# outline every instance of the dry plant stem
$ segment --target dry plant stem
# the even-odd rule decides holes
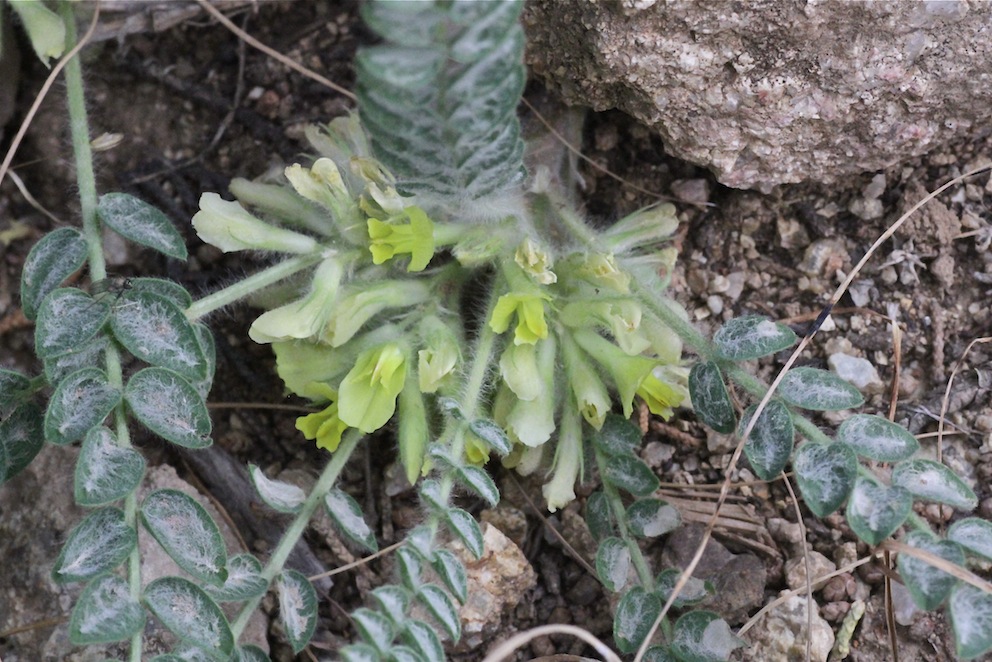
[[[94,33],[100,13],[99,0],[94,4],[94,12],[88,30],[69,52],[63,56],[52,70],[32,104],[13,139],[5,157],[0,167],[0,182],[1,184],[21,143],[40,106],[59,74],[86,44]],[[75,24],[73,23],[72,35],[75,36]]]
[[[963,567],[957,565],[935,554],[899,541],[887,540],[879,546],[879,551],[892,551],[914,557],[947,573],[987,593],[992,594],[992,583],[982,578]]]
[[[803,547],[803,557],[805,573],[805,587],[807,603],[806,614],[806,635],[805,656],[806,662],[810,661],[811,657],[812,629],[812,608],[813,604],[811,568],[809,550],[804,542]],[[807,540],[807,532],[798,499],[790,481],[783,471],[781,475],[785,486],[788,492],[794,508],[803,541]]]
[[[560,624],[542,626],[520,633],[503,642],[483,659],[483,662],[501,662],[510,658],[519,649],[538,637],[560,634],[570,635],[579,638],[595,649],[597,653],[608,662],[622,662],[620,658],[605,644],[589,632],[576,626]]]
[[[387,554],[403,546],[406,541],[400,541],[382,549],[375,553],[334,569],[307,578],[312,582],[321,579],[337,575],[370,562]]]
[[[342,470],[358,443],[364,436],[358,429],[350,429],[345,435],[339,447],[332,456],[297,514],[286,530],[260,575],[269,583],[282,571],[290,553],[304,532],[315,512],[322,502],[325,496],[335,484]],[[260,595],[246,602],[231,627],[235,640],[240,636],[264,596]]]
[[[312,79],[352,100],[356,101],[355,95],[346,89],[334,83],[328,79],[302,66],[254,38],[242,30],[232,22],[221,12],[206,0],[197,0],[199,5],[225,27],[243,41],[273,58],[295,71],[307,77]]]
[[[805,591],[805,587],[784,591],[774,600],[767,604],[753,616],[738,630],[737,635],[742,636],[757,624],[763,616],[791,598]],[[857,560],[829,573],[819,576],[812,580],[812,583],[817,584],[852,571],[858,567],[869,563],[882,553],[880,548],[868,556]]]
[[[992,337],[980,337],[972,340],[968,345],[960,358],[956,361],[953,369],[948,381],[941,403],[941,408],[938,419],[937,442],[937,461],[940,462],[942,454],[942,443],[944,434],[944,424],[949,402],[950,394],[955,377],[964,363],[972,348],[977,344],[983,344],[992,342]]]

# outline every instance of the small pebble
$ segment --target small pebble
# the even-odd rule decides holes
[[[885,386],[873,365],[868,360],[841,353],[836,353],[829,356],[828,363],[831,370],[840,377],[857,387],[860,391],[871,394],[883,392]]]
[[[714,315],[719,315],[723,310],[724,306],[723,301],[721,297],[716,295],[711,295],[706,299],[707,306]]]

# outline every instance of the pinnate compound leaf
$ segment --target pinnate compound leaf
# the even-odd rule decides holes
[[[777,393],[785,401],[794,406],[810,410],[823,411],[843,410],[861,406],[864,402],[864,398],[856,387],[831,372],[809,367],[801,367],[790,370],[782,380]]]
[[[59,383],[49,401],[44,423],[45,435],[46,440],[57,445],[65,445],[81,439],[89,430],[100,424],[120,401],[121,395],[119,390],[110,385],[104,372],[96,368],[84,368],[69,375]]]
[[[25,469],[41,450],[44,444],[43,414],[38,406],[29,402],[19,406],[8,416],[0,422],[0,485]]]
[[[477,495],[481,497],[485,500],[494,508],[498,505],[500,496],[499,491],[494,481],[485,470],[474,466],[469,465],[456,468],[456,473],[459,481]]]
[[[181,310],[187,309],[192,303],[192,296],[182,285],[172,280],[148,277],[140,277],[127,280],[125,289],[134,292],[149,292],[172,302]]]
[[[421,577],[423,572],[423,561],[421,556],[409,546],[405,546],[397,550],[396,555],[396,565],[397,571],[404,586],[414,592],[422,583]]]
[[[325,495],[324,502],[326,510],[340,532],[354,542],[373,552],[378,551],[378,545],[374,533],[365,520],[361,508],[355,499],[340,489],[334,488]]]
[[[134,416],[147,428],[167,441],[187,448],[200,449],[211,445],[210,431],[212,426],[208,411],[201,395],[187,380],[177,373],[161,367],[150,367],[142,370],[132,376],[126,386],[124,397]]]
[[[90,341],[66,353],[43,359],[45,377],[52,384],[57,384],[70,374],[82,368],[91,368],[102,369],[104,353],[110,343],[109,337],[105,334],[99,334]]]
[[[745,646],[746,642],[733,635],[727,623],[715,613],[707,611],[692,611],[681,616],[675,624],[671,650],[680,662],[725,662],[736,648]]]
[[[406,613],[409,605],[410,591],[395,585],[386,585],[373,590],[371,594],[382,613],[384,613],[394,627],[400,628],[407,618]]]
[[[509,439],[506,433],[500,426],[490,419],[478,419],[470,423],[469,428],[474,435],[485,443],[499,455],[504,456],[508,454],[512,449]]]
[[[416,596],[418,601],[423,604],[453,642],[457,642],[461,635],[461,624],[458,610],[446,592],[436,584],[424,584],[418,591]]]
[[[614,534],[614,525],[608,499],[604,492],[600,490],[594,493],[587,499],[585,517],[587,525],[594,539],[600,541]]]
[[[43,300],[38,313],[35,328],[35,350],[38,357],[43,359],[71,352],[92,339],[105,326],[110,314],[110,307],[107,303],[94,299],[79,289],[71,288],[60,288],[53,291]]]
[[[992,595],[978,588],[960,581],[952,591],[949,602],[949,611],[955,638],[956,650],[958,659],[967,660],[975,658],[992,649]]]
[[[216,365],[216,344],[212,333],[206,325],[199,323],[194,323],[193,326],[195,332],[204,358],[204,377],[194,380],[191,382],[202,398],[206,399],[212,385],[215,373]]]
[[[379,613],[366,608],[359,608],[351,613],[351,617],[354,622],[355,626],[363,640],[372,646],[381,654],[385,653],[394,637],[394,631],[388,619]]]
[[[84,264],[87,256],[87,244],[81,233],[73,228],[60,228],[47,234],[31,249],[22,268],[21,285],[21,309],[27,319],[34,321],[44,298]]]
[[[949,528],[947,534],[947,539],[956,542],[969,552],[977,555],[987,560],[992,560],[992,522],[973,517],[959,520]]]
[[[714,335],[713,340],[720,357],[733,361],[743,361],[767,356],[790,347],[796,342],[796,334],[786,326],[772,321],[762,316],[748,315],[732,319],[722,326]]]
[[[873,547],[888,537],[900,527],[909,515],[912,507],[912,496],[904,487],[877,485],[862,477],[858,477],[849,498],[845,513],[849,526],[860,539]]]
[[[632,455],[610,457],[607,461],[604,473],[604,479],[616,487],[624,490],[636,496],[648,496],[658,489],[661,482],[651,469],[639,458]]]
[[[261,576],[262,566],[259,560],[251,554],[243,553],[229,558],[227,562],[227,578],[222,586],[207,584],[203,587],[213,599],[220,602],[234,602],[247,600],[264,594],[268,587],[267,581]]]
[[[947,504],[959,510],[970,512],[977,506],[977,498],[973,490],[945,465],[930,460],[916,459],[902,462],[893,467],[892,484],[901,486],[919,499]]]
[[[254,645],[249,644],[244,646],[240,646],[236,648],[231,658],[231,662],[270,662],[268,655],[260,648]]]
[[[137,535],[134,529],[126,525],[124,512],[116,508],[105,508],[92,513],[85,518],[72,530],[55,563],[52,573],[53,580],[59,584],[78,581],[85,581],[113,570],[125,560],[137,543]]]
[[[189,580],[178,577],[163,577],[150,583],[145,587],[142,601],[151,613],[171,632],[183,641],[203,649],[230,655],[234,647],[234,639],[226,618],[218,605],[199,587]]]
[[[426,662],[423,657],[411,648],[404,646],[393,646],[390,650],[386,658],[386,662]]]
[[[757,475],[764,480],[773,480],[780,474],[787,464],[792,454],[794,439],[794,424],[790,413],[784,404],[771,400],[760,415],[745,443],[744,452]],[[738,427],[738,434],[742,436],[753,415],[757,406],[750,406],[744,413]]]
[[[701,362],[692,367],[688,380],[688,388],[695,413],[700,420],[715,431],[725,434],[732,433],[736,425],[736,415],[719,367],[714,362]]]
[[[125,193],[109,193],[100,196],[97,207],[97,212],[102,222],[123,237],[136,243],[153,249],[169,257],[181,260],[187,260],[187,251],[182,237],[164,213],[140,199]]]
[[[824,517],[837,510],[847,498],[854,486],[858,464],[856,454],[849,445],[838,443],[807,442],[797,450],[793,459],[793,467],[800,491],[810,511],[818,517]]]
[[[924,611],[934,610],[946,600],[956,582],[956,578],[930,564],[907,553],[900,553],[898,557],[898,569],[906,587],[917,606]],[[921,531],[913,531],[906,535],[904,542],[911,546],[934,554],[958,566],[963,566],[965,560],[963,551],[958,544],[949,540],[939,540]]]
[[[877,415],[856,414],[843,422],[837,431],[837,440],[851,446],[858,455],[883,462],[895,462],[910,458],[918,449],[919,445],[915,437],[904,428]]]
[[[25,376],[19,372],[0,368],[0,418],[7,415],[29,392],[31,385],[30,380]]]
[[[656,645],[648,648],[645,652],[642,662],[680,662],[665,646]]]
[[[284,569],[276,581],[280,612],[280,618],[285,628],[286,635],[295,653],[299,654],[312,638],[317,622],[317,610],[318,598],[315,590],[306,576],[296,570]]]
[[[694,577],[690,577],[673,602],[673,607],[680,608],[701,602],[714,592],[714,587],[710,582]],[[680,570],[673,568],[669,568],[660,573],[656,582],[656,591],[663,603],[667,601],[681,574]]]
[[[677,528],[681,522],[681,516],[678,510],[667,502],[659,499],[651,498],[647,498],[636,501],[628,507],[626,514],[628,526],[634,535],[647,538],[661,536]]]
[[[377,650],[373,647],[363,643],[358,643],[342,648],[339,652],[342,662],[380,662],[381,658]]]
[[[449,528],[462,542],[466,547],[477,559],[482,557],[484,550],[484,541],[481,529],[477,521],[467,512],[458,508],[449,508],[444,513],[446,522]]]
[[[146,363],[170,369],[193,381],[205,378],[207,364],[196,331],[181,309],[172,301],[149,291],[125,291],[121,297],[122,301],[114,306],[110,321],[114,337],[133,355]]]
[[[440,641],[433,628],[421,621],[412,619],[407,622],[402,634],[403,641],[425,660],[445,660],[444,652]]]
[[[435,550],[432,566],[447,588],[463,605],[467,599],[467,573],[465,567],[453,553],[444,549]]]
[[[302,489],[289,483],[268,479],[257,465],[249,464],[249,473],[254,486],[261,499],[270,507],[280,512],[287,513],[297,513],[305,499],[306,495]]]
[[[132,599],[126,580],[114,575],[103,575],[93,580],[86,586],[73,609],[69,626],[69,636],[72,643],[78,646],[124,641],[143,629],[146,618],[145,612],[141,605]]]
[[[618,605],[614,619],[614,639],[619,650],[624,653],[631,653],[637,650],[649,632],[661,610],[663,604],[656,594],[648,592],[642,587],[636,586],[623,595]]]
[[[608,413],[600,430],[593,432],[592,439],[595,446],[609,455],[632,455],[635,449],[640,446],[642,436],[639,428],[622,416],[612,413]]]
[[[145,472],[146,461],[141,453],[134,449],[118,446],[112,432],[107,427],[99,426],[90,430],[84,439],[81,451],[77,461],[74,476],[74,494],[76,502],[83,506],[97,506],[107,504],[125,497],[137,488]]]
[[[141,515],[144,526],[172,559],[185,571],[197,578],[217,586],[222,586],[227,578],[227,557],[223,539],[216,524],[204,508],[193,498],[181,491],[169,489],[161,489],[153,492],[146,497],[141,507]]]
[[[622,539],[615,537],[609,537],[602,541],[597,550],[595,562],[598,577],[607,589],[613,592],[618,592],[626,585],[631,561],[631,553],[628,544]]]

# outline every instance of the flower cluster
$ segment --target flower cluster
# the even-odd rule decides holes
[[[310,258],[311,276],[297,283],[292,295],[257,318],[249,330],[252,340],[273,345],[279,372],[289,391],[321,404],[321,410],[298,419],[297,426],[306,438],[332,453],[349,427],[369,434],[384,427],[398,410],[397,436],[403,467],[411,483],[431,467],[428,449],[437,435],[436,423],[461,426],[463,455],[457,462],[483,463],[489,459],[489,446],[456,422],[431,414],[437,399],[461,395],[472,355],[466,348],[466,339],[490,333],[495,341],[499,370],[492,370],[481,401],[466,404],[504,429],[514,447],[503,462],[525,473],[550,464],[545,496],[551,511],[568,504],[582,472],[583,440],[588,429],[599,429],[615,404],[629,417],[638,397],[657,415],[668,417],[685,398],[680,341],[660,321],[640,307],[630,290],[637,268],[670,268],[671,254],[653,252],[637,258],[635,250],[667,239],[674,229],[672,208],[656,208],[623,219],[603,236],[609,251],[567,250],[531,229],[540,225],[512,216],[480,226],[446,222],[446,209],[402,192],[402,184],[369,155],[368,144],[354,118],[343,118],[307,135],[320,155],[309,167],[295,164],[267,182],[234,181],[235,203],[206,193],[193,223],[200,237],[224,251],[260,250]],[[487,286],[492,304],[481,320],[468,292]],[[556,438],[554,455],[545,451]]]

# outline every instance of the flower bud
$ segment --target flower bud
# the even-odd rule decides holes
[[[200,201],[200,210],[193,216],[192,223],[201,239],[225,252],[231,252],[243,250],[265,250],[288,253],[305,254],[314,252],[321,247],[313,238],[296,232],[271,225],[260,220],[249,213],[237,202],[224,201],[218,194],[209,192],[202,195]]]

